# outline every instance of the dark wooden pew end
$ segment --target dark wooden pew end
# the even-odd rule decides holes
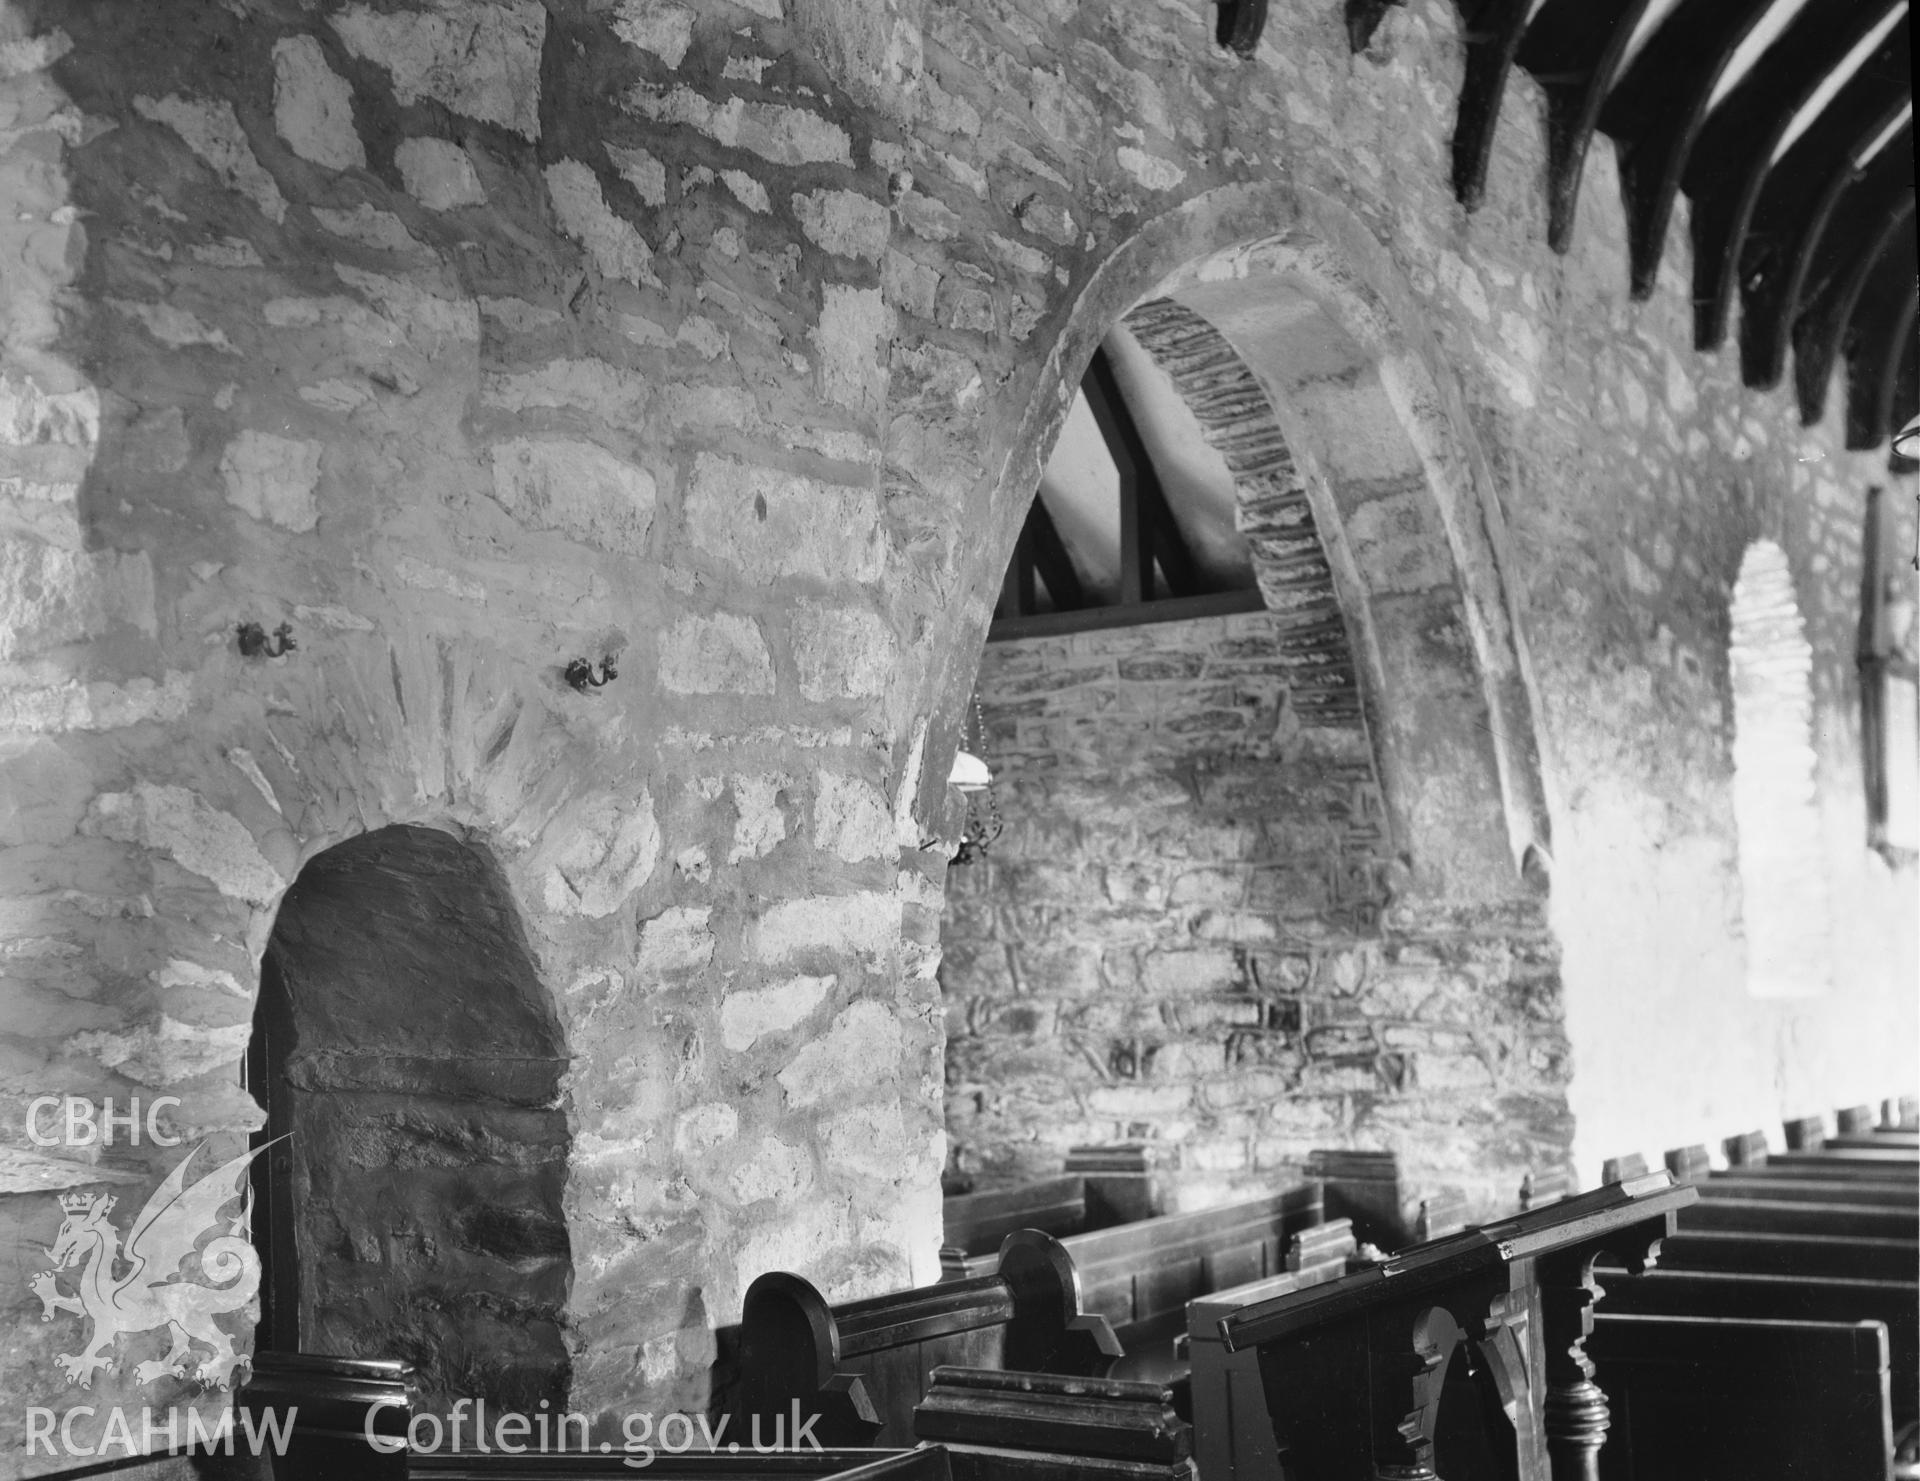
[[[949,1447],[955,1481],[980,1481],[986,1474],[1030,1476],[1035,1481],[1067,1481],[1074,1477],[1103,1477],[1118,1481],[1193,1481],[1192,1428],[1179,1414],[1172,1385],[994,1371],[942,1366],[933,1371],[927,1395],[914,1414],[916,1438]]]
[[[750,1435],[757,1420],[766,1430],[797,1403],[802,1414],[821,1416],[814,1433],[824,1445],[850,1447],[909,1443],[913,1412],[931,1368],[945,1364],[1086,1376],[1103,1375],[1123,1353],[1106,1317],[1084,1310],[1075,1262],[1056,1238],[1025,1229],[1005,1237],[995,1272],[831,1307],[811,1282],[788,1272],[768,1272],[755,1279],[746,1292],[737,1338],[737,1374],[729,1401],[735,1433]]]

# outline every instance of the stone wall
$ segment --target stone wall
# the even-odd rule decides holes
[[[260,1118],[238,1075],[275,908],[308,859],[393,822],[457,832],[497,860],[567,1046],[570,1403],[596,1415],[699,1404],[713,1338],[753,1273],[788,1265],[846,1297],[933,1273],[944,1140],[940,1104],[938,792],[1012,539],[1086,354],[1112,320],[1187,266],[1269,240],[1315,271],[1381,368],[1366,394],[1412,428],[1433,508],[1399,497],[1405,455],[1368,491],[1365,438],[1351,443],[1352,551],[1385,640],[1365,662],[1413,683],[1435,655],[1475,651],[1489,699],[1461,692],[1494,754],[1469,794],[1412,790],[1416,879],[1450,834],[1468,839],[1493,897],[1504,839],[1549,840],[1580,1164],[1911,1083],[1913,891],[1863,848],[1851,650],[1862,493],[1879,460],[1841,453],[1837,422],[1801,432],[1788,401],[1691,352],[1684,221],[1653,300],[1629,302],[1611,157],[1595,154],[1571,255],[1543,247],[1544,108],[1516,77],[1482,213],[1464,216],[1444,183],[1462,51],[1456,7],[1430,0],[1392,9],[1367,55],[1350,57],[1337,4],[1278,6],[1255,58],[1220,51],[1209,3],[490,0],[181,6],[5,0],[0,14],[0,624],[1,1201],[0,1465],[43,1471],[71,1461],[21,1449],[23,1409],[75,1401],[54,1362],[83,1328],[27,1296],[69,1188],[118,1188],[123,1220],[177,1160],[172,1149],[37,1146],[24,1109],[38,1095],[179,1097],[171,1127],[232,1156]],[[1741,549],[1764,533],[1787,551],[1809,627],[1836,966],[1831,997],[1781,1006],[1748,999],[1731,838],[1725,609]],[[184,1402],[187,1381],[136,1382],[129,1363],[95,1381],[90,1404]],[[1380,753],[1420,763],[1438,692],[1375,735]],[[236,627],[288,623],[299,647],[279,659],[243,656]],[[1465,610],[1431,573],[1439,551],[1464,552]],[[613,657],[617,681],[576,693],[564,668]]]
[[[1393,1148],[1414,1188],[1461,1187],[1481,1211],[1510,1208],[1525,1171],[1564,1165],[1571,1148],[1556,953],[1538,906],[1427,908],[1392,901],[1392,883],[1405,879],[1384,838],[1384,809],[1364,731],[1301,726],[1293,710],[1276,614],[1256,613],[993,643],[984,652],[978,692],[1004,833],[983,862],[950,870],[941,977],[948,1020],[948,1124],[953,1171],[983,1186],[1057,1174],[1067,1148],[1082,1141],[1155,1141],[1176,1200],[1190,1206],[1295,1179],[1315,1146]]]

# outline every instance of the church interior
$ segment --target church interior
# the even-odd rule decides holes
[[[1573,1481],[1920,1475],[1920,1404],[1920,421],[1910,14],[1902,0],[0,0],[0,1392],[0,1475],[583,1478],[659,1470],[671,1481],[882,1475],[924,1481]],[[264,1473],[189,1438],[301,1412]]]

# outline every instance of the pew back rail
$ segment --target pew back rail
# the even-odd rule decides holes
[[[1593,1265],[1605,1253],[1635,1269],[1650,1268],[1678,1213],[1698,1196],[1661,1173],[1612,1185],[1412,1250],[1322,1287],[1283,1295],[1237,1312],[1219,1324],[1228,1351],[1257,1347],[1277,1446],[1285,1464],[1327,1481],[1374,1481],[1376,1475],[1432,1477],[1446,1373],[1458,1350],[1487,1377],[1480,1392],[1496,1394],[1510,1432],[1488,1440],[1493,1474],[1520,1477],[1544,1476],[1549,1460],[1556,1475],[1591,1476],[1608,1427],[1608,1409],[1584,1348],[1599,1293]],[[1536,1364],[1535,1333],[1544,1341],[1544,1361]]]
[[[994,1273],[831,1307],[804,1277],[772,1271],[757,1277],[746,1293],[738,1336],[739,1376],[732,1414],[738,1433],[750,1436],[793,1412],[820,1417],[813,1432],[824,1444],[847,1446],[908,1443],[913,1412],[933,1368],[944,1363],[1089,1376],[1103,1374],[1123,1351],[1104,1317],[1084,1310],[1075,1262],[1057,1239],[1030,1229],[1006,1236]]]

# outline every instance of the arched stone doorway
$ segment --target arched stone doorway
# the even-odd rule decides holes
[[[568,1367],[560,1320],[573,1274],[562,1200],[570,1138],[561,1102],[567,1059],[558,1021],[529,956],[514,907],[496,865],[474,845],[430,828],[396,824],[339,844],[310,861],[282,902],[265,955],[248,1066],[250,1089],[266,1106],[272,1151],[255,1161],[256,1239],[266,1254],[260,1346],[269,1349],[408,1359],[417,1365],[429,1406],[476,1397],[522,1412],[566,1398]]]

